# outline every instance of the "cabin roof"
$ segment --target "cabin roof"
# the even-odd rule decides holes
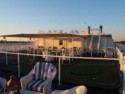
[[[64,38],[68,38],[66,37],[70,38],[74,37],[75,38],[86,37],[93,36],[90,34],[83,34],[79,35],[77,34],[73,34],[67,33],[69,34],[64,33],[60,34],[56,33],[58,34],[50,34],[47,33],[43,34],[17,34],[5,35],[1,35],[0,37],[16,37],[29,38],[41,38],[52,37],[50,38],[54,37],[58,37],[59,39],[59,37]],[[111,37],[111,34],[102,34],[101,36]]]
[[[1,35],[0,37],[17,37],[30,38],[36,38],[49,37],[80,37],[80,35],[74,34],[14,34],[10,35]]]

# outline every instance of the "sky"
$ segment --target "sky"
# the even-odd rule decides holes
[[[125,0],[0,0],[0,35],[12,34],[31,33],[38,33],[42,31],[53,30],[69,30],[76,29],[86,31],[88,26],[91,26],[91,28],[98,28],[101,24],[103,27],[103,32],[110,34],[112,34],[113,39],[116,41],[120,41],[125,40]]]

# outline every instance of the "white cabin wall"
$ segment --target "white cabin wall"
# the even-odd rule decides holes
[[[71,40],[68,39],[68,38],[64,40],[63,41],[63,45],[59,45],[59,39],[50,38],[46,38],[42,39],[44,38],[37,39],[35,43],[35,47],[42,46],[46,47],[47,49],[49,46],[54,47],[54,46],[60,48],[64,47],[70,49],[68,48],[76,47],[81,48],[82,53],[83,51],[88,52],[89,52],[89,47],[91,40],[91,36],[88,37],[83,37],[79,39],[75,40],[75,38]],[[102,48],[109,47],[114,47],[114,43],[112,37],[110,36],[103,36],[102,34],[100,45],[100,50],[99,50],[101,53],[102,49]]]
[[[100,52],[103,51],[103,48],[110,47],[115,47],[114,42],[111,36],[103,36],[101,37],[100,48]]]
[[[107,37],[102,36],[101,38],[100,45],[100,52],[103,51],[103,48],[107,47]]]
[[[79,41],[74,41],[72,42],[68,42],[68,48],[77,47],[79,47],[77,48],[81,47],[81,42]]]
[[[114,47],[115,46],[114,41],[112,38],[113,37],[108,37],[107,40],[108,40],[107,45],[110,47]]]
[[[101,47],[114,47],[114,42],[111,36],[102,36],[101,43]]]
[[[86,40],[85,46],[86,45],[85,47],[88,47],[88,49],[91,41],[91,37],[87,37]]]
[[[40,46],[44,46],[46,48],[50,47],[48,46],[61,48],[64,47],[66,48],[79,47],[77,48],[81,47],[81,41],[78,41],[74,40],[73,42],[68,40],[63,40],[63,45],[59,45],[59,39],[54,39],[50,38],[52,39],[48,38],[49,39],[45,38],[44,40],[42,39],[37,39],[36,43],[35,41],[35,45],[36,47]]]
[[[34,43],[36,47],[41,46],[43,46],[43,40],[44,39],[40,38],[38,39],[37,39],[35,43]]]
[[[81,40],[81,52],[82,50],[81,54],[83,52],[84,54],[85,45],[84,47],[85,39],[83,38],[79,39]]]
[[[83,52],[84,54],[84,50],[86,52],[89,52],[89,47],[91,40],[91,36],[89,37],[85,37],[81,38],[81,49]]]

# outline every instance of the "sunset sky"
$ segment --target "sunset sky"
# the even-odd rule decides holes
[[[115,41],[125,40],[125,0],[0,0],[0,35],[11,34],[30,33],[38,33],[39,31],[46,30],[71,30],[73,29],[86,30],[88,25],[89,25],[93,28],[97,28],[100,26],[98,25],[103,25],[104,31],[106,33],[112,34],[113,37]]]

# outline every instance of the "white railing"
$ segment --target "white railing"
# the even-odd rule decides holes
[[[121,51],[117,46],[116,48],[117,54],[119,59],[120,67],[120,69],[123,73],[123,90],[122,94],[125,94],[125,57]]]
[[[63,56],[49,55],[44,55],[45,56],[51,57],[55,58],[53,57],[58,58],[58,67],[59,71],[58,76],[58,80],[59,82],[58,83],[60,86],[61,82],[61,73],[60,75],[61,71],[61,63],[60,65],[61,61],[61,57],[62,58],[66,57],[64,58],[74,59],[85,59],[98,60],[120,60],[116,58],[101,58],[87,57],[77,57]],[[20,78],[20,55],[30,56],[34,56],[33,57],[34,60],[35,56],[39,56],[42,57],[43,55],[33,54],[21,53],[10,52],[0,51],[0,53],[2,53],[6,54],[6,64],[8,64],[8,54],[14,54],[18,56],[17,58],[18,64],[18,75]],[[124,66],[125,66],[125,65],[124,64]]]
[[[92,36],[91,39],[89,46],[89,52],[91,55],[92,57],[92,50],[93,40],[94,36]]]
[[[123,93],[121,94],[125,94],[125,63],[123,59],[125,57],[121,54],[123,53],[120,53],[120,50],[116,48],[116,50],[118,53],[118,58],[101,58],[87,57],[76,57],[64,56],[50,55],[44,55],[44,56],[52,57],[55,58],[53,57],[58,58],[58,71],[59,69],[58,74],[58,84],[61,85],[61,59],[65,57],[65,58],[74,59],[72,58],[77,59],[84,59],[99,60],[119,60],[120,65],[120,69],[123,73],[123,82],[124,80],[123,89]],[[6,54],[6,64],[8,64],[8,54],[13,54],[17,55],[18,67],[18,75],[20,78],[20,55],[33,56],[33,60],[34,58],[34,56],[41,56],[39,57],[43,56],[43,55],[33,54],[20,53],[10,52],[0,51],[0,53],[2,53]]]
[[[116,51],[119,59],[120,66],[120,70],[123,71],[124,71],[124,65],[125,61],[124,63],[125,59],[123,53],[121,52],[119,48],[116,47]]]
[[[100,34],[99,37],[97,47],[98,51],[97,49],[97,54],[99,54],[100,48],[101,36]]]

